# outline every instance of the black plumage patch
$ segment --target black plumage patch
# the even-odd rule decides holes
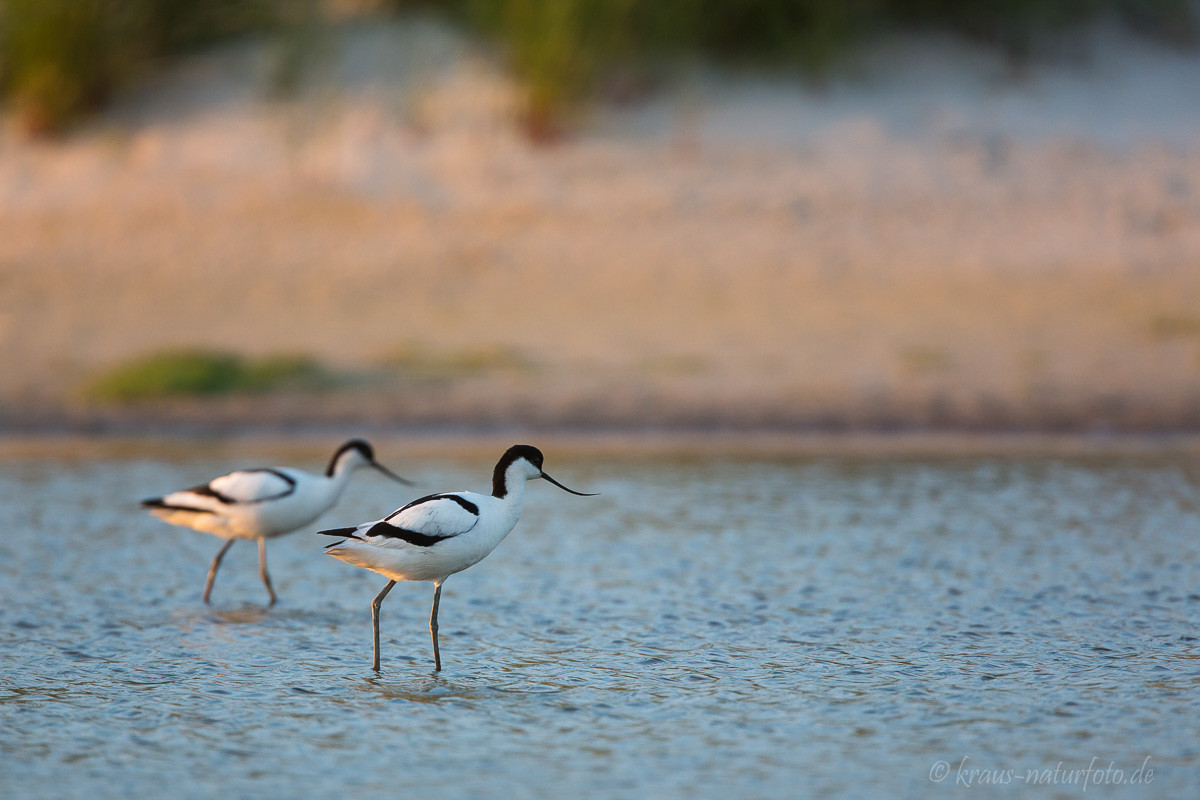
[[[506,497],[508,490],[505,477],[508,468],[515,462],[522,459],[529,461],[534,467],[540,470],[543,464],[544,456],[538,448],[528,445],[514,445],[506,451],[496,465],[493,474],[493,496],[499,498]]]
[[[355,535],[358,527],[347,527],[345,528],[332,529],[319,531],[318,535],[332,536],[344,539],[351,538],[362,539]],[[344,543],[339,541],[333,542],[325,546],[324,550],[330,550]]]
[[[474,515],[479,517],[479,509],[476,504],[456,494],[447,493],[449,494],[435,494],[422,497],[410,502],[401,508],[389,515],[388,520],[403,512],[427,502],[442,499],[448,499],[458,504],[464,509]]]
[[[297,483],[295,479],[280,470],[272,468],[264,468],[258,471],[270,473],[281,479],[287,484],[287,488],[278,494],[263,498],[260,498],[251,502],[259,502],[276,499],[289,495],[295,490]]]
[[[317,534],[321,535],[339,537],[350,537],[357,531],[357,527],[344,527],[346,528],[341,528],[318,531]]]
[[[374,462],[374,452],[372,446],[363,439],[356,438],[348,441],[339,447],[332,457],[326,469],[325,473],[326,477],[333,477],[335,473],[337,464],[344,453],[352,450],[356,450],[369,462]]]
[[[386,522],[380,521],[367,531],[368,535],[380,536],[390,538],[397,538],[414,545],[424,547],[428,547],[448,538],[453,538],[452,535],[431,535],[409,530],[392,525]]]
[[[224,504],[230,505],[236,502],[233,498],[223,494],[212,487],[211,484],[203,484],[187,489],[190,493],[198,495],[211,497]]]
[[[200,514],[211,514],[216,512],[209,509],[205,509],[166,503],[160,498],[154,498],[141,501],[143,507],[177,511]]]
[[[271,474],[285,482],[286,487],[283,491],[264,497],[241,501],[224,494],[215,489],[210,483],[193,487],[186,491],[202,496],[209,496],[226,505],[249,504],[264,502],[279,499],[289,495],[295,490],[297,484],[295,479],[280,470],[273,468],[257,468],[240,471],[245,473],[262,472]]]
[[[453,494],[447,494],[439,496],[446,499],[450,499],[475,516],[479,516],[479,507],[474,503],[459,495]]]

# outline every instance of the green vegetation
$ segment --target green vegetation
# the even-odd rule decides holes
[[[0,89],[16,111],[23,127],[35,134],[55,134],[106,102],[116,90],[159,60],[195,46],[251,30],[261,29],[278,16],[270,0],[0,0]]]
[[[501,41],[505,47],[511,67],[524,86],[526,93],[526,128],[534,139],[553,138],[563,108],[582,97],[592,86],[601,68],[632,43],[630,37],[637,0],[561,0],[555,3],[536,0],[467,0],[463,3],[451,3],[466,21]]]
[[[1189,0],[427,0],[417,5],[438,10],[499,42],[512,69],[527,89],[526,126],[534,138],[552,134],[565,109],[605,84],[606,75],[616,69],[642,74],[673,55],[696,54],[736,63],[794,66],[818,74],[851,44],[873,33],[906,28],[945,29],[993,44],[1017,59],[1025,58],[1066,29],[1106,15],[1120,17],[1137,30],[1177,44],[1195,44],[1198,22]],[[411,7],[414,3],[394,0],[394,6]]]
[[[158,353],[138,358],[110,370],[94,378],[85,389],[85,396],[90,400],[101,402],[126,402],[185,397],[215,396],[238,393],[262,393],[288,388],[314,389],[329,385],[332,377],[314,360],[305,356],[277,355],[256,359],[247,359],[232,353],[206,350],[178,350]]]
[[[9,0],[4,5],[2,52],[5,90],[30,130],[40,132],[52,130],[62,121],[103,101],[111,90],[112,75],[123,70],[111,53],[105,53],[104,41],[115,37],[106,29],[117,26],[115,21],[106,21],[102,3],[83,0],[76,4],[30,0]]]
[[[258,394],[293,391],[316,391],[351,386],[361,382],[376,383],[396,380],[435,381],[453,381],[485,374],[508,373],[529,373],[538,369],[536,364],[518,351],[500,346],[484,347],[462,350],[437,351],[415,344],[407,344],[379,362],[375,369],[359,372],[333,371],[309,356],[281,354],[252,358],[221,350],[197,349],[168,350],[135,358],[94,376],[83,388],[83,398],[98,403],[123,403],[184,398],[208,398],[239,394]]]
[[[419,9],[445,16],[497,42],[526,91],[526,125],[533,137],[553,137],[568,109],[604,85],[614,71],[642,75],[672,57],[689,53],[739,62],[791,65],[820,72],[852,43],[872,33],[905,28],[944,29],[989,42],[1018,59],[1030,56],[1064,30],[1099,17],[1119,17],[1131,28],[1177,44],[1195,44],[1198,37],[1197,15],[1192,0],[376,0],[362,5],[399,10]],[[298,46],[286,51],[292,60],[311,57],[311,26],[322,10],[339,6],[331,0],[0,0],[0,91],[17,108],[26,127],[34,132],[56,132],[99,105],[133,76],[166,57],[208,41],[274,26],[292,30]],[[283,63],[277,80],[285,89],[305,67],[298,61]]]
[[[430,5],[442,6],[461,21],[498,41],[526,92],[525,125],[534,138],[553,137],[564,110],[594,90],[615,69],[642,74],[669,57],[695,52],[722,58],[759,63],[794,63],[813,71],[821,69],[850,41],[853,31],[866,25],[873,0],[451,0]]]

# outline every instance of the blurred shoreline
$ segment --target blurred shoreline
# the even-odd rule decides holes
[[[1014,71],[1000,56],[942,38],[902,38],[864,54],[820,86],[694,69],[635,103],[601,103],[569,138],[550,147],[531,145],[514,124],[515,88],[486,56],[448,29],[423,20],[409,25],[348,26],[332,39],[324,63],[289,100],[272,99],[264,88],[274,55],[264,42],[241,42],[186,60],[61,142],[29,144],[7,129],[0,145],[0,434],[30,434],[371,430],[661,432],[686,438],[712,431],[810,436],[954,431],[967,437],[1012,432],[1126,434],[1200,431],[1200,106],[1193,100],[1200,58],[1101,30],[1087,57]],[[85,390],[95,374],[147,353],[185,347],[310,357],[336,377],[334,389],[123,405],[98,404]]]
[[[556,460],[617,459],[683,460],[721,458],[738,460],[865,459],[1049,458],[1053,459],[1170,458],[1200,456],[1200,434],[1121,434],[970,433],[921,431],[884,433],[855,431],[835,434],[770,431],[741,432],[597,431],[585,432],[532,430],[517,428],[502,430],[440,430],[436,431],[367,429],[359,428],[339,429],[315,428],[298,431],[224,431],[219,434],[179,429],[146,433],[75,434],[71,433],[0,434],[0,459],[71,461],[123,459],[177,460],[184,445],[190,458],[227,460],[247,463],[325,461],[331,447],[351,436],[366,436],[380,453],[390,453],[405,461],[470,459],[486,461],[513,443],[530,443],[555,454]]]

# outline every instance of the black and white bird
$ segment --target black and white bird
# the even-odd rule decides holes
[[[277,600],[267,571],[265,540],[294,531],[314,521],[340,498],[351,474],[360,467],[370,467],[403,484],[412,485],[376,461],[371,444],[361,439],[353,439],[338,447],[322,476],[292,468],[277,467],[240,470],[215,478],[207,483],[142,501],[151,514],[169,523],[216,535],[227,540],[211,562],[202,598],[208,604],[216,573],[226,552],[237,539],[257,539],[259,553],[259,574],[270,596],[270,606]]]
[[[379,606],[398,580],[434,582],[434,596],[429,624],[436,671],[441,669],[438,629],[438,610],[442,585],[449,576],[469,568],[490,554],[516,526],[522,512],[526,481],[541,478],[570,493],[582,496],[593,496],[567,488],[543,471],[543,453],[530,445],[515,445],[506,451],[494,468],[491,496],[468,491],[434,494],[416,500],[380,520],[319,533],[345,538],[326,547],[328,555],[388,577],[389,582],[371,603],[374,647],[373,670],[380,670]]]

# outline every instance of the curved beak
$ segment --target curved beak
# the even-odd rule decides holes
[[[395,481],[407,486],[413,486],[414,483],[394,473],[376,461],[371,461],[370,466]]]
[[[565,486],[554,479],[549,475],[543,471],[540,476],[540,477],[569,493],[580,496],[595,496],[600,493],[586,493],[573,490]]]

